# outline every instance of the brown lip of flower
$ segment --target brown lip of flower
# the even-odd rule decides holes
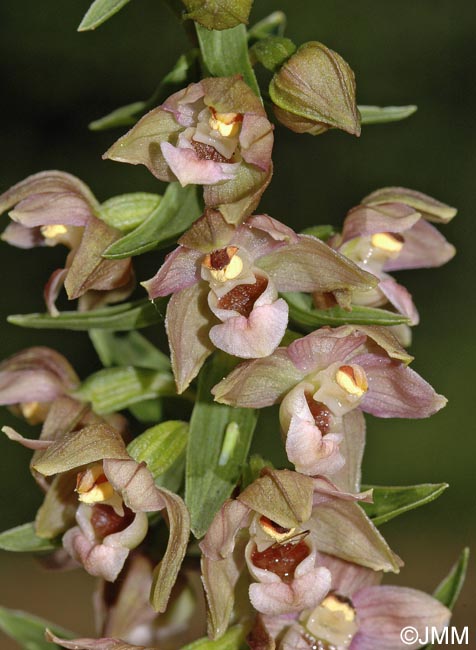
[[[364,370],[357,366],[343,365],[338,368],[335,377],[336,383],[350,395],[358,397],[362,397],[368,390],[368,382]]]
[[[403,236],[399,233],[385,232],[376,233],[371,236],[371,244],[373,247],[390,254],[398,254],[402,249],[405,241]]]

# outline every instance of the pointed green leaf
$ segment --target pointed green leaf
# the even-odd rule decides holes
[[[12,315],[7,318],[8,322],[19,326],[37,329],[63,329],[79,331],[86,331],[90,329],[101,329],[119,331],[125,331],[143,328],[155,324],[164,320],[166,300],[162,299],[151,301],[144,299],[138,301],[125,303],[112,307],[108,307],[87,312],[81,312],[73,311],[63,312],[58,316],[52,316],[47,313],[42,314],[38,313]]]
[[[9,609],[0,607],[0,630],[17,642],[24,650],[55,650],[56,647],[59,650],[59,646],[46,641],[44,636],[46,627],[59,636],[67,639],[74,638],[76,635],[43,619],[22,611]]]
[[[257,479],[260,477],[262,469],[267,468],[274,469],[273,464],[268,460],[262,457],[258,454],[253,454],[249,459],[248,463],[244,467],[242,472],[241,487],[241,491],[242,491]]]
[[[442,483],[438,484],[423,484],[411,486],[398,486],[394,487],[372,486],[367,486],[363,489],[373,489],[373,503],[363,503],[361,504],[367,514],[372,520],[375,525],[380,525],[408,511],[419,507],[431,502],[440,496],[448,487],[448,483]]]
[[[344,324],[389,326],[409,323],[409,319],[400,314],[381,309],[366,307],[354,306],[348,311],[338,306],[323,310],[315,309],[312,305],[312,297],[306,294],[295,292],[288,292],[281,295],[289,305],[289,313],[290,319],[294,324],[299,326],[305,331],[312,331],[318,327],[325,325],[336,326]]]
[[[258,40],[270,37],[271,36],[283,36],[286,25],[286,15],[281,11],[274,11],[263,19],[252,26],[248,31],[248,40]]]
[[[30,522],[0,533],[0,549],[12,552],[29,552],[33,553],[40,552],[46,552],[54,550],[59,546],[54,541],[41,538],[36,535],[34,522]]]
[[[99,210],[99,217],[110,226],[124,232],[128,232],[139,226],[157,207],[162,197],[157,194],[142,192],[137,192],[116,196],[109,199],[100,205]]]
[[[127,448],[130,455],[138,462],[145,461],[150,471],[155,479],[163,474],[178,460],[180,456],[184,456],[187,443],[188,433],[188,423],[180,421],[167,421],[159,424],[147,430],[131,442]]]
[[[90,7],[83,18],[78,28],[78,31],[84,31],[93,30],[105,22],[126,5],[131,0],[95,0]]]
[[[228,77],[237,74],[241,74],[244,80],[256,94],[260,98],[260,90],[249,58],[246,27],[242,24],[232,28],[220,31],[211,31],[196,23],[196,29],[203,61],[210,75],[218,77]]]
[[[88,124],[88,128],[92,131],[99,131],[124,126],[130,126],[136,123],[142,113],[147,110],[147,102],[143,101],[138,101],[120,107],[114,110],[102,117],[92,121]]]
[[[277,70],[296,50],[295,44],[288,38],[273,36],[262,39],[255,43],[250,50],[250,55],[252,62],[257,61],[262,64],[265,68],[273,72]]]
[[[231,494],[238,481],[248,453],[257,420],[257,412],[251,409],[234,408],[212,402],[211,388],[230,371],[233,361],[221,354],[217,354],[203,369],[199,381],[198,396],[191,416],[187,455],[185,500],[192,518],[192,530],[197,538],[203,537],[214,516],[224,502]]]
[[[405,119],[413,114],[418,110],[416,105],[381,107],[377,106],[359,105],[358,107],[361,117],[361,124],[374,124],[398,121]]]
[[[146,338],[137,331],[131,331],[124,334],[105,330],[90,330],[90,337],[94,345],[102,364],[106,367],[115,366],[133,366],[161,371],[166,371],[170,369],[170,359],[156,347]]]
[[[197,199],[196,186],[192,185],[183,188],[177,183],[170,183],[162,199],[155,210],[134,230],[112,244],[105,252],[103,256],[109,259],[115,259],[133,256],[143,253],[168,243],[186,230],[201,214],[201,209]]]
[[[171,396],[176,395],[175,386],[171,373],[139,368],[127,367],[106,368],[90,376],[73,395],[81,400],[90,402],[95,412],[100,415],[119,411],[133,404],[159,396]]]
[[[239,650],[243,645],[247,630],[243,625],[236,625],[229,628],[225,634],[220,638],[213,641],[206,637],[193,642],[183,647],[181,650]]]

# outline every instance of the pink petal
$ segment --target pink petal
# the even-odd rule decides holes
[[[434,226],[422,220],[421,220],[404,234],[405,243],[400,253],[396,259],[388,261],[384,267],[384,271],[391,271],[409,269],[439,267],[449,261],[455,254],[456,250]]]
[[[147,291],[151,300],[161,296],[166,296],[191,286],[200,280],[200,273],[198,261],[203,255],[199,252],[180,246],[166,256],[164,263],[154,277],[146,281],[141,283]]]
[[[331,572],[332,578],[332,583],[331,588],[344,596],[352,598],[356,592],[366,587],[374,586],[380,583],[382,576],[380,572],[349,562],[345,561],[333,556],[324,554],[320,554],[319,559],[319,564],[327,568]]]
[[[340,444],[340,451],[345,460],[345,465],[340,471],[333,475],[333,482],[341,489],[347,492],[356,493],[360,491],[361,477],[361,467],[365,445],[366,431],[365,419],[362,413],[358,408],[346,414],[343,418],[343,440]]]
[[[28,249],[44,245],[44,238],[42,235],[39,227],[35,228],[26,227],[16,222],[11,222],[6,228],[0,238],[13,246],[24,249]]]
[[[406,232],[419,221],[421,220],[421,215],[412,208],[402,203],[389,203],[376,206],[359,205],[350,210],[345,219],[342,234],[342,244],[356,237],[363,237],[382,232],[388,232],[397,233]]]
[[[297,367],[305,373],[325,368],[333,363],[344,360],[366,340],[366,335],[359,332],[349,325],[333,329],[325,327],[291,343],[288,349],[289,357]]]
[[[412,297],[408,290],[391,278],[386,278],[388,279],[381,280],[378,287],[399,313],[409,318],[412,325],[417,325],[419,322],[419,314],[413,302]]]
[[[284,336],[288,322],[288,305],[283,299],[279,299],[272,303],[254,307],[248,318],[241,315],[233,316],[223,323],[212,327],[209,334],[210,339],[215,346],[234,356],[245,358],[258,358],[267,357],[275,351]]]
[[[378,417],[425,418],[435,413],[445,406],[447,401],[445,397],[436,393],[429,383],[407,366],[401,363],[376,354],[366,354],[352,359],[353,363],[360,365],[366,372],[369,384],[369,390],[365,395],[361,404],[362,410]]]
[[[44,288],[44,297],[48,312],[51,316],[58,316],[59,312],[55,303],[64,285],[64,283],[68,270],[66,269],[58,269],[53,272]]]
[[[190,184],[207,185],[215,184],[221,181],[232,180],[237,173],[238,163],[220,163],[209,160],[203,160],[199,158],[193,149],[185,148],[178,148],[167,142],[162,142],[160,146],[163,155],[170,168],[175,175],[182,186]]]
[[[313,476],[319,474],[330,475],[342,468],[345,462],[339,451],[339,444],[343,437],[339,434],[329,433],[323,437],[317,426],[295,415],[291,420],[290,426],[286,436],[286,451],[289,461],[294,464],[297,471],[301,473]]]
[[[42,450],[47,448],[54,442],[49,440],[36,439],[32,439],[26,438],[17,432],[12,428],[5,425],[1,430],[9,439],[15,442],[19,443],[26,448],[33,450]]]
[[[250,509],[239,501],[230,499],[225,502],[220,510],[215,516],[204,538],[199,546],[203,554],[211,560],[218,561],[225,558],[233,552],[236,536],[241,529],[249,525],[250,513]]]
[[[374,586],[362,589],[354,595],[353,602],[357,610],[360,628],[351,645],[351,650],[373,650],[377,647],[381,650],[401,650],[408,648],[415,650],[421,647],[421,643],[416,642],[408,645],[404,645],[400,635],[403,628],[410,626],[416,629],[419,633],[419,638],[425,639],[427,628],[435,628],[440,632],[448,623],[452,613],[436,599],[420,591],[403,587],[385,586]]]
[[[242,126],[239,139],[242,157],[248,164],[252,164],[267,172],[271,164],[271,157],[273,145],[273,126],[265,116],[246,114],[243,117]]]
[[[260,230],[268,234],[275,240],[279,242],[296,243],[299,241],[299,236],[289,227],[277,220],[265,214],[260,215],[256,215],[249,218],[246,222],[247,225],[254,229]]]
[[[11,219],[29,228],[39,226],[50,225],[85,226],[88,221],[93,215],[91,206],[85,201],[83,197],[67,192],[47,192],[28,196],[17,204],[16,208],[9,213]]]

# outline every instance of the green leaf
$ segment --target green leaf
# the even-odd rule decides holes
[[[79,331],[86,331],[92,329],[101,329],[119,331],[126,331],[143,328],[164,321],[166,300],[162,299],[151,301],[144,299],[138,301],[125,303],[112,307],[108,307],[87,312],[79,312],[75,311],[63,312],[58,316],[52,316],[47,313],[42,314],[38,313],[13,315],[7,318],[9,323],[24,327],[38,329],[63,329]]]
[[[267,38],[271,36],[283,36],[286,25],[286,15],[281,11],[275,11],[263,19],[252,26],[248,31],[248,40],[258,40]]]
[[[398,121],[405,119],[415,113],[418,107],[415,105],[382,107],[376,106],[359,105],[358,107],[361,117],[361,124],[374,124]]]
[[[0,533],[0,549],[12,552],[46,552],[54,550],[59,546],[52,541],[41,538],[36,535],[34,522],[30,522]]]
[[[318,225],[312,226],[307,228],[302,231],[302,234],[311,235],[323,241],[328,241],[332,236],[336,234],[336,231],[333,226],[329,225]]]
[[[123,126],[130,126],[137,122],[141,115],[155,106],[165,97],[165,91],[170,95],[170,87],[177,86],[182,87],[191,81],[191,71],[198,57],[199,52],[198,47],[186,53],[181,55],[172,69],[161,81],[152,95],[148,100],[134,102],[118,108],[104,116],[90,123],[88,126],[89,130],[98,131]]]
[[[220,31],[210,31],[196,23],[196,29],[203,61],[210,75],[218,77],[228,77],[237,74],[241,74],[244,80],[259,98],[261,93],[249,59],[246,27],[241,24],[233,28]]]
[[[102,203],[99,209],[99,217],[110,226],[124,232],[128,232],[138,227],[157,207],[162,197],[157,194],[142,192],[124,194],[113,197]]]
[[[470,556],[470,548],[464,548],[458,560],[452,568],[449,573],[437,587],[433,594],[434,597],[451,610],[453,609],[464,585]],[[434,645],[428,645],[421,650],[433,650]]]
[[[90,337],[94,345],[102,364],[106,367],[115,366],[125,366],[130,365],[142,368],[147,368],[162,371],[168,371],[170,368],[170,359],[156,347],[146,338],[137,331],[131,331],[124,334],[120,334],[106,330],[90,330]]]
[[[83,18],[78,28],[79,32],[93,30],[105,22],[126,5],[131,0],[95,0],[92,4]]]
[[[270,460],[265,459],[258,454],[253,454],[249,459],[248,463],[243,467],[241,483],[241,491],[260,477],[262,469],[267,468],[274,469],[273,465]]]
[[[180,456],[184,456],[187,444],[188,432],[188,423],[180,421],[167,421],[159,424],[147,430],[135,439],[128,445],[127,449],[131,456],[138,462],[146,461],[148,467],[155,479],[163,474],[177,461]]]
[[[448,483],[442,483],[438,484],[423,484],[411,486],[397,486],[393,487],[375,486],[365,486],[365,489],[373,488],[373,494],[374,502],[361,504],[367,514],[375,525],[379,526],[406,512],[429,503],[439,497],[448,487]]]
[[[217,354],[202,370],[199,381],[198,394],[191,418],[187,454],[185,500],[191,514],[192,530],[197,538],[203,537],[214,516],[224,502],[231,494],[238,481],[248,453],[257,420],[257,412],[251,409],[234,408],[213,402],[211,388],[230,371],[234,361],[222,354]]]
[[[212,641],[206,637],[193,642],[193,643],[185,645],[181,650],[239,650],[243,643],[247,632],[246,628],[242,625],[237,625],[228,629],[228,630],[223,636],[216,640]]]
[[[74,394],[79,400],[90,402],[95,412],[100,415],[119,411],[133,404],[159,396],[176,396],[175,385],[171,373],[130,367],[124,367],[106,368],[88,377]]]
[[[9,609],[0,607],[0,630],[17,642],[20,646],[26,650],[53,650],[60,647],[47,641],[44,637],[46,627],[59,636],[67,639],[74,638],[76,635],[43,619],[22,611]]]
[[[255,43],[250,50],[250,55],[252,62],[257,61],[263,65],[267,69],[273,72],[277,70],[296,50],[295,44],[288,38],[276,36],[270,36]]]
[[[306,294],[295,292],[289,292],[281,294],[289,306],[289,316],[291,321],[306,331],[312,331],[316,328],[324,325],[337,326],[345,324],[390,326],[409,323],[409,319],[400,314],[381,309],[357,306],[352,306],[352,310],[348,311],[338,306],[323,310],[315,309],[312,304],[312,297]]]
[[[182,188],[179,183],[170,183],[162,199],[156,209],[134,230],[115,242],[104,252],[103,257],[110,259],[124,258],[144,253],[165,244],[169,243],[186,230],[200,215],[202,211],[197,199],[196,186],[192,185]]]
[[[163,418],[163,400],[159,398],[155,398],[142,401],[129,407],[129,410],[134,417],[142,423],[153,423],[160,422]]]

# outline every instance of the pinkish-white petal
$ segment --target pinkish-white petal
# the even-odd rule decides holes
[[[68,270],[61,268],[53,272],[46,284],[43,293],[48,312],[51,316],[58,316],[59,312],[55,303],[64,285],[64,283]]]
[[[303,373],[307,373],[325,368],[333,363],[344,360],[355,350],[365,342],[366,336],[351,326],[344,326],[332,329],[327,327],[322,328],[290,344],[288,348],[289,357],[293,362]]]
[[[379,288],[388,300],[396,309],[401,314],[409,318],[412,325],[417,325],[419,321],[419,314],[413,302],[412,297],[408,290],[393,279],[388,277],[380,281],[378,289]]]
[[[167,255],[163,264],[155,276],[148,280],[141,283],[147,291],[151,300],[161,296],[166,296],[191,286],[200,280],[200,274],[198,261],[202,256],[200,252],[180,246]]]
[[[4,426],[1,430],[10,440],[16,442],[20,444],[24,447],[33,450],[42,450],[48,448],[52,443],[52,441],[37,439],[33,439],[25,438],[15,430],[8,426]]]
[[[166,141],[161,144],[161,151],[168,165],[183,187],[189,184],[210,185],[233,179],[237,173],[238,163],[221,163],[210,160],[200,159],[193,149],[176,147]]]
[[[381,582],[382,577],[382,573],[357,564],[351,563],[330,555],[319,554],[318,564],[324,566],[331,572],[332,578],[332,582],[331,589],[348,598],[352,598],[355,593],[364,588],[377,585]]]
[[[404,245],[397,258],[388,260],[384,266],[384,271],[392,271],[406,269],[427,268],[438,267],[448,262],[455,254],[456,250],[435,227],[421,219],[409,230],[404,233]]]
[[[342,233],[342,244],[357,237],[364,237],[383,232],[398,233],[406,232],[419,221],[421,220],[421,215],[412,208],[402,203],[390,203],[376,206],[359,205],[351,209],[345,218]]]
[[[1,239],[9,244],[18,248],[28,249],[44,245],[44,238],[39,227],[33,228],[26,227],[16,222],[12,222],[6,227],[1,236]]]
[[[271,236],[275,240],[279,242],[296,243],[299,241],[299,237],[291,228],[266,214],[256,215],[251,217],[246,221],[246,225],[250,226],[252,229],[256,229],[264,232]]]
[[[355,409],[344,416],[342,420],[343,438],[340,444],[340,451],[345,460],[345,464],[341,470],[332,476],[332,480],[340,489],[347,492],[356,493],[360,492],[361,476],[361,469],[366,437],[366,428],[365,419],[362,413],[359,409]]]
[[[252,408],[260,408],[277,403],[282,400],[285,394],[297,383],[302,380],[304,375],[293,363],[289,357],[286,349],[280,348],[268,357],[243,363],[238,366],[225,378],[212,389],[216,401],[237,406]]]
[[[339,446],[343,435],[330,433],[323,436],[317,426],[295,415],[291,420],[289,428],[287,432],[285,448],[288,459],[295,467],[298,472],[313,476],[319,474],[331,475],[341,469],[345,462],[339,450]]]
[[[352,359],[353,363],[360,365],[366,372],[369,388],[363,399],[361,406],[362,410],[378,417],[425,418],[435,413],[445,406],[447,402],[445,397],[436,393],[432,386],[413,370],[401,363],[376,354],[364,354]]]
[[[212,327],[209,334],[210,339],[215,346],[234,356],[253,359],[267,357],[275,351],[285,334],[288,322],[288,304],[282,299],[278,299],[272,303],[254,307],[248,318],[239,314],[234,315],[223,323]]]
[[[209,337],[209,330],[214,321],[214,317],[207,306],[207,287],[201,283],[197,283],[173,295],[168,303],[165,323],[170,349],[172,366],[178,393],[182,393],[196,376],[206,359],[213,352],[214,347]]]
[[[252,164],[267,172],[271,164],[271,157],[274,139],[273,134],[273,127],[266,116],[247,114],[244,114],[239,139],[242,157],[248,164]]]
[[[414,650],[423,646],[417,639],[426,639],[427,630],[433,628],[440,633],[449,622],[451,613],[447,608],[434,598],[420,591],[403,587],[387,586],[375,586],[365,588],[354,594],[353,601],[358,613],[359,630],[351,645],[352,650],[373,650],[377,647],[381,650],[403,650],[407,648]],[[418,636],[414,643],[407,644],[402,641],[401,630],[407,627],[412,627],[418,632]]]

